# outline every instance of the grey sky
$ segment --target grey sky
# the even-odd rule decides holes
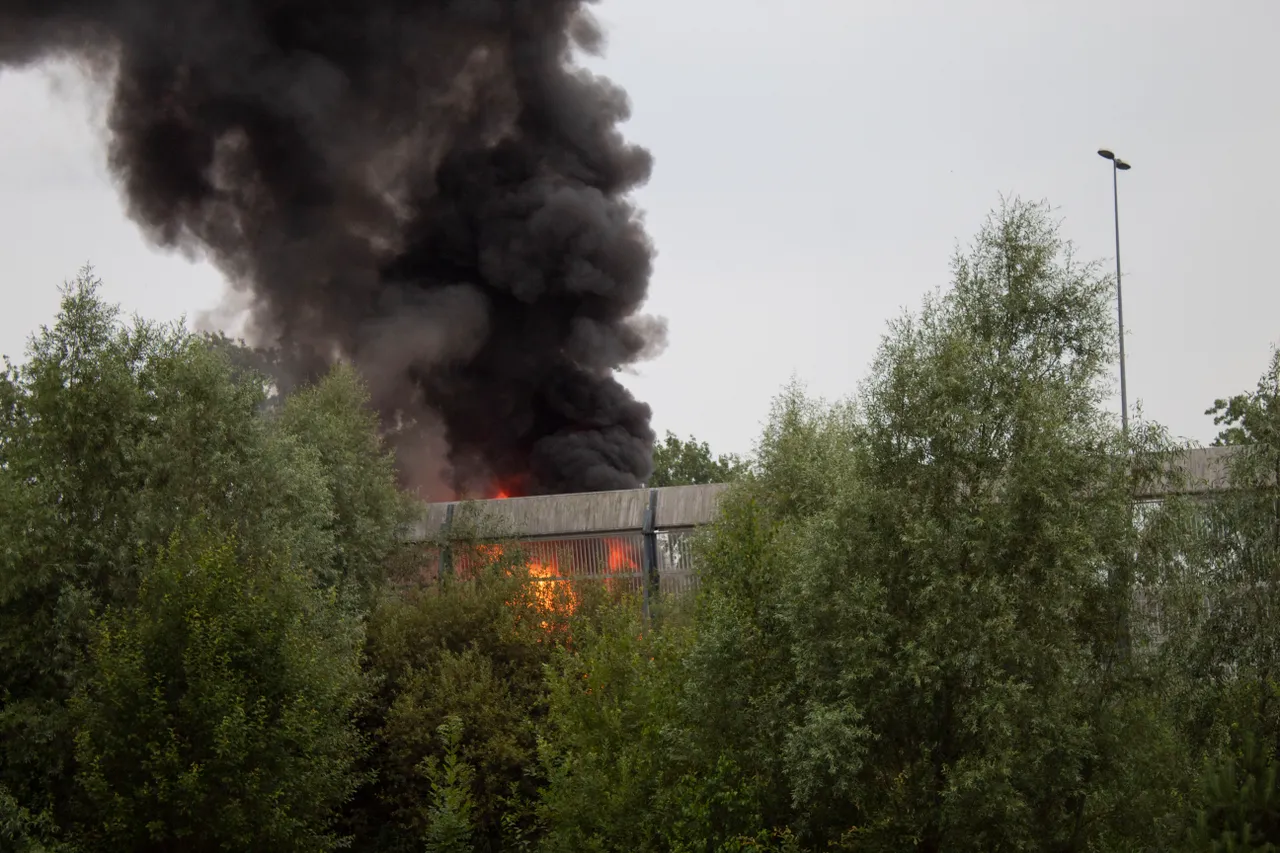
[[[630,92],[635,111],[626,133],[656,154],[655,178],[639,197],[660,253],[649,308],[671,321],[668,351],[623,380],[654,407],[656,427],[705,438],[718,450],[749,450],[773,395],[793,373],[825,397],[848,395],[864,375],[888,320],[948,280],[948,260],[1004,193],[1051,201],[1083,257],[1113,257],[1110,169],[1093,151],[1106,145],[1134,164],[1120,187],[1130,397],[1177,434],[1207,441],[1215,431],[1203,412],[1215,397],[1252,387],[1280,333],[1280,289],[1271,282],[1270,238],[1279,231],[1280,133],[1279,3],[1274,0],[1071,0],[932,0],[605,0],[597,12],[609,31],[608,54],[597,66]],[[152,318],[192,316],[219,303],[221,278],[210,268],[150,250],[127,219],[104,167],[92,102],[67,74],[0,74],[0,256],[5,272],[0,351],[18,355],[29,332],[53,316],[57,284],[91,260],[108,284],[108,296]]]

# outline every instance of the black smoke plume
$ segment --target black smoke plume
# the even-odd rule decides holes
[[[617,127],[630,110],[623,91],[574,64],[573,50],[597,51],[603,39],[581,0],[0,0],[0,66],[15,67],[73,57],[111,88],[107,129],[110,167],[121,183],[131,217],[161,246],[207,254],[250,303],[249,335],[282,348],[310,375],[341,358],[354,362],[367,379],[410,484],[432,499],[462,492],[546,493],[635,487],[651,473],[650,407],[637,401],[614,379],[615,370],[657,352],[666,333],[662,322],[637,313],[646,295],[654,251],[628,193],[650,177],[651,156],[624,141]]]

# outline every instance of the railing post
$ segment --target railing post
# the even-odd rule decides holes
[[[441,530],[443,543],[440,551],[437,577],[437,581],[441,580],[447,574],[452,574],[453,566],[451,544],[451,530],[455,507],[456,503],[450,502],[446,507],[444,524]]]
[[[644,618],[648,620],[652,617],[653,602],[659,590],[656,531],[656,516],[658,489],[652,488],[649,493],[642,529],[642,581]]]

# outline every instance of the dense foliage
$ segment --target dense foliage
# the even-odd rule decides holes
[[[84,800],[79,830],[87,848],[101,851],[228,850],[310,851],[335,848],[329,826],[360,781],[353,768],[363,749],[359,732],[349,723],[363,688],[358,627],[334,605],[334,593],[318,590],[297,568],[238,559],[233,542],[224,540],[194,548],[175,541],[144,574],[132,607],[107,614],[95,632],[83,681],[72,698],[78,780]]]
[[[890,325],[862,389],[848,400],[827,404],[792,385],[777,400],[751,460],[714,456],[707,445],[670,436],[657,448],[654,485],[733,481],[717,521],[697,536],[698,595],[642,611],[629,595],[599,586],[536,585],[519,543],[481,518],[460,516],[448,541],[398,545],[409,511],[357,376],[342,368],[310,384],[279,385],[269,353],[119,316],[87,272],[66,288],[59,317],[0,378],[0,849],[36,853],[130,850],[727,853],[734,851],[1274,851],[1280,849],[1280,631],[1274,618],[1280,559],[1280,355],[1252,391],[1216,402],[1230,489],[1142,505],[1133,496],[1168,473],[1173,447],[1159,428],[1136,417],[1126,435],[1108,409],[1112,364],[1111,279],[1075,259],[1043,204],[1003,204],[954,262],[951,285]]]
[[[611,652],[599,651],[612,702],[561,686],[566,738],[546,800],[560,807],[549,837],[558,849],[725,850],[754,845],[869,851],[1164,849],[1176,827],[1182,768],[1169,749],[1173,725],[1148,692],[1127,631],[1138,534],[1129,519],[1134,469],[1118,462],[1129,448],[1102,407],[1112,334],[1105,279],[1074,262],[1040,206],[1013,204],[994,215],[969,254],[956,259],[954,287],[892,326],[859,399],[828,407],[793,388],[780,399],[758,449],[756,472],[732,496],[702,550],[702,588],[695,629],[673,663],[664,649],[629,653],[633,666],[619,675]],[[582,734],[584,714],[617,742],[603,750]],[[570,684],[583,667],[591,684],[590,655],[566,664]],[[649,793],[633,775],[650,762]],[[614,814],[618,802],[630,803],[630,821]],[[1136,432],[1149,445],[1159,435]]]
[[[57,323],[34,336],[24,364],[6,363],[0,382],[0,827],[8,845],[56,849],[72,835],[86,849],[170,849],[173,840],[207,839],[208,849],[326,849],[334,812],[354,786],[358,742],[350,715],[362,688],[358,675],[360,610],[376,588],[407,508],[395,488],[393,462],[381,448],[357,378],[343,369],[290,399],[280,412],[264,415],[265,384],[183,329],[137,321],[126,325],[87,271],[65,289]]]
[[[1214,404],[1205,414],[1214,416],[1214,424],[1224,427],[1213,442],[1215,446],[1244,445],[1275,446],[1280,440],[1280,378],[1280,352],[1273,352],[1268,368],[1260,379],[1254,392],[1247,392],[1216,400]]]
[[[653,472],[648,481],[648,486],[655,487],[725,483],[739,479],[747,469],[746,462],[734,454],[714,455],[709,445],[694,438],[682,439],[668,430],[663,440],[655,445],[653,456]]]

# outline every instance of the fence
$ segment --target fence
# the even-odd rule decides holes
[[[494,558],[503,547],[518,547],[534,581],[544,587],[593,581],[642,594],[646,613],[655,595],[682,595],[697,586],[691,537],[695,529],[712,521],[725,485],[709,485],[428,505],[424,518],[407,538],[411,541],[436,543],[419,556],[423,563],[416,577],[420,582],[445,573],[467,575]]]
[[[519,561],[527,567],[534,582],[548,584],[590,582],[604,583],[611,589],[642,593],[646,588],[645,534],[622,533],[604,536],[582,536],[552,539],[521,540],[511,546],[519,549]],[[684,594],[696,589],[697,577],[692,541],[693,529],[659,532],[654,534],[655,559],[649,587],[667,596]],[[457,543],[446,551],[433,548],[426,559],[440,563],[440,570],[464,577],[476,574],[501,554],[503,546],[489,542]]]
[[[644,593],[646,609],[654,592],[676,595],[687,593],[697,586],[697,570],[691,536],[698,528],[712,522],[727,485],[700,485],[427,505],[420,521],[409,534],[408,540],[448,542],[462,531],[474,542],[487,539],[479,531],[489,529],[488,541],[517,540],[541,583],[603,582]],[[1202,495],[1226,488],[1229,448],[1203,448],[1169,458],[1165,476],[1138,495],[1139,507],[1155,505],[1172,495]],[[465,556],[456,561],[448,545],[425,557],[438,571],[468,570]],[[1151,603],[1143,600],[1142,609],[1150,609]]]

